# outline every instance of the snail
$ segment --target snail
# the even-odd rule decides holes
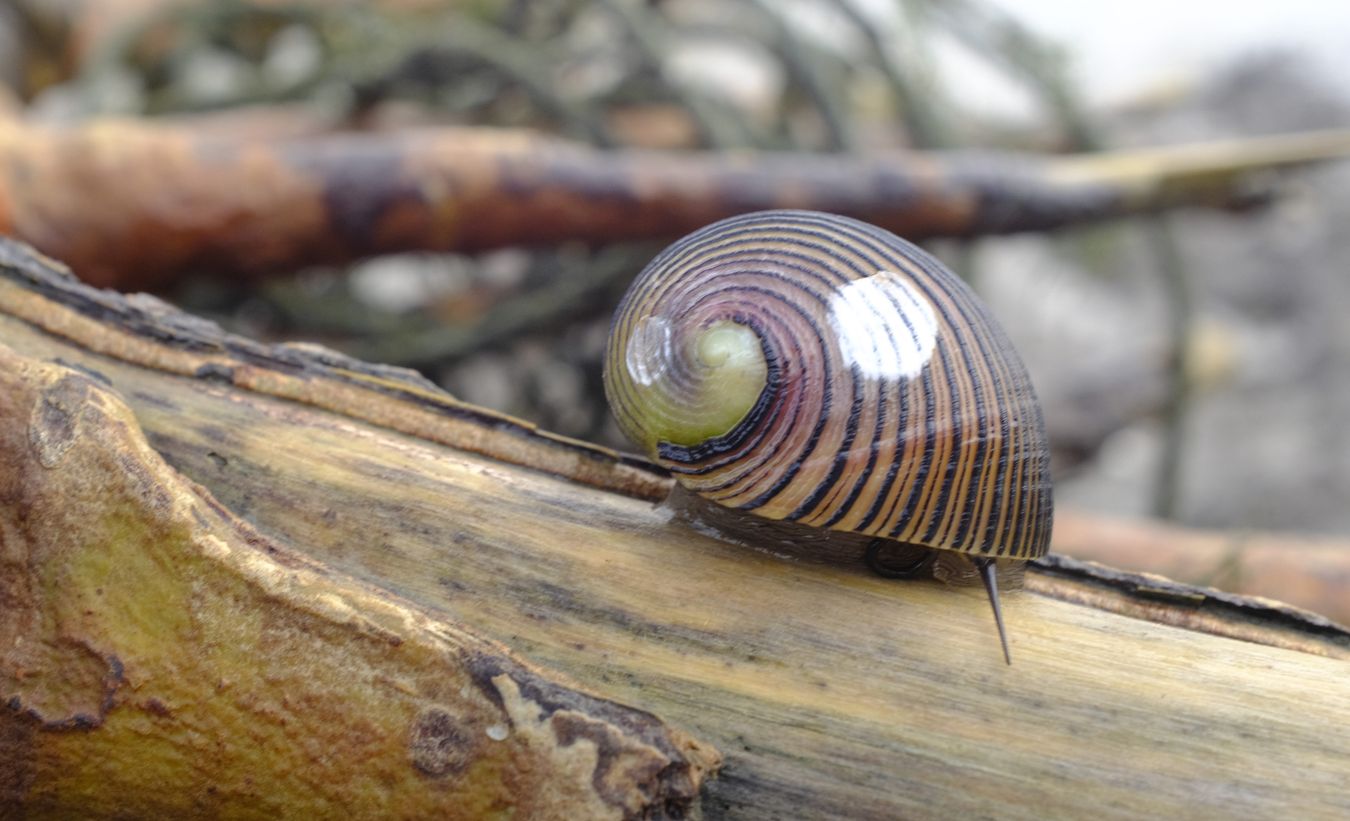
[[[882,229],[848,218],[814,211],[756,212],[716,222],[673,243],[638,275],[615,313],[605,354],[604,385],[611,409],[623,432],[691,494],[746,516],[869,537],[864,559],[881,576],[906,576],[934,554],[964,556],[983,582],[990,601],[1006,662],[1012,663],[997,592],[996,561],[1016,566],[1046,554],[1052,526],[1052,497],[1047,440],[1042,415],[1025,366],[998,323],[970,288],[928,253]],[[923,559],[903,568],[881,559],[897,542],[917,547]]]

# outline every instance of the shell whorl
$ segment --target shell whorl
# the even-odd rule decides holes
[[[1041,413],[1024,366],[999,325],[969,288],[924,251],[880,229],[851,219],[813,212],[770,211],[726,219],[693,233],[666,249],[638,276],[616,313],[606,353],[605,384],[611,407],[623,431],[687,488],[720,504],[762,516],[975,554],[1024,559],[1046,553],[1053,514],[1047,443]]]

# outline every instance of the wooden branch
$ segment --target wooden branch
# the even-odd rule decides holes
[[[1341,624],[1350,624],[1350,542],[1332,537],[1243,531],[1214,531],[1182,527],[1162,522],[1111,518],[1070,512],[1057,517],[1054,549],[1068,555],[1131,570],[1161,575],[1187,583],[1214,586],[1242,594],[1281,600],[1321,614]]]
[[[0,760],[9,776],[0,793],[0,810],[87,817],[230,814],[233,807],[268,817],[459,815],[467,818],[508,807],[527,817],[683,817],[717,755],[647,714],[577,691],[432,613],[348,578],[256,532],[171,468],[148,446],[130,409],[94,376],[14,354],[0,345],[0,459],[8,468],[1,485],[0,532],[5,533],[0,695],[7,704]]]
[[[611,700],[633,704],[686,728],[725,753],[723,773],[703,788],[705,816],[746,818],[929,817],[1339,817],[1350,811],[1350,740],[1339,728],[1350,709],[1350,634],[1323,619],[1272,604],[1059,561],[1029,575],[1025,592],[1006,597],[1015,665],[1003,666],[985,600],[974,590],[875,579],[856,561],[781,557],[777,546],[728,544],[691,529],[655,503],[669,480],[641,463],[460,404],[410,374],[305,346],[264,346],[231,336],[153,300],[95,291],[13,244],[0,244],[0,339],[49,381],[79,370],[92,401],[61,397],[62,408],[112,407],[114,391],[133,415],[105,410],[131,435],[136,424],[169,465],[203,488],[134,467],[150,459],[103,458],[130,471],[122,483],[163,501],[145,515],[200,510],[206,522],[180,521],[171,545],[225,525],[281,547],[273,558],[236,538],[210,556],[183,550],[203,585],[218,578],[238,620],[320,625],[336,647],[373,653],[349,667],[411,685],[461,675],[418,619],[436,623],[444,642],[495,639]],[[0,773],[28,759],[21,750],[64,751],[66,764],[5,793],[29,804],[95,816],[127,782],[106,782],[114,729],[138,721],[144,745],[181,734],[222,755],[257,755],[259,778],[291,778],[290,760],[323,761],[308,730],[337,706],[384,722],[356,680],[318,700],[289,698],[284,712],[254,711],[249,720],[292,722],[265,747],[195,718],[202,710],[175,700],[166,716],[141,717],[154,680],[129,678],[96,727],[61,731],[0,711],[0,737],[24,741],[0,746]],[[88,573],[102,572],[131,613],[105,641],[157,636],[192,665],[211,647],[177,608],[149,607],[180,570],[172,549],[116,548],[126,563],[95,561],[106,553],[68,547],[54,559],[31,561],[39,572],[65,555],[85,555]],[[91,654],[18,682],[9,642],[0,651],[0,686],[35,694],[80,674],[96,682],[107,665]],[[238,654],[264,670],[297,665],[292,644],[263,642],[246,630],[235,635]],[[423,614],[394,624],[408,649],[373,649],[383,632],[358,642],[351,624],[386,624],[380,613]],[[171,802],[196,769],[163,767],[155,794],[128,792],[126,800]],[[83,587],[93,616],[74,606],[60,611],[62,629],[87,632],[106,624],[97,595]],[[263,596],[264,582],[289,590],[311,579],[366,597]],[[221,811],[266,813],[265,789],[221,799]],[[277,704],[296,678],[257,687],[254,704]],[[0,495],[6,558],[14,543],[13,494]],[[389,789],[367,779],[341,788],[367,801]],[[70,594],[50,584],[34,600],[55,607]],[[91,492],[55,509],[70,523]],[[259,571],[250,577],[226,561],[245,554]],[[28,438],[12,421],[1,422],[5,437]],[[140,532],[134,511],[115,534]],[[129,654],[122,664],[145,670],[146,656]],[[313,642],[297,630],[279,638]]]
[[[473,129],[249,140],[132,122],[102,122],[71,130],[50,130],[0,121],[0,233],[9,233],[67,261],[89,282],[127,290],[161,286],[186,269],[257,275],[396,251],[474,251],[510,245],[673,237],[733,213],[776,207],[814,208],[852,215],[912,238],[1040,230],[1186,205],[1236,206],[1260,197],[1255,173],[1343,156],[1350,150],[1350,132],[1325,132],[1192,147],[1060,159],[1012,155],[904,154],[846,157],[805,154],[738,154],[601,151],[529,133]]]

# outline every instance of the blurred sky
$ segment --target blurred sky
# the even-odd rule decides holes
[[[1165,84],[1198,81],[1244,54],[1289,50],[1306,57],[1329,84],[1350,96],[1350,2],[1342,0],[992,0],[1035,31],[1068,47],[1074,56],[1076,81],[1094,102],[1109,104]]]

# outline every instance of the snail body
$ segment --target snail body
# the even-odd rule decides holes
[[[619,426],[647,455],[671,471],[680,486],[714,503],[755,516],[965,554],[976,564],[995,602],[993,561],[1035,559],[1047,551],[1053,517],[1047,441],[1040,409],[1026,369],[1001,327],[970,288],[923,250],[883,230],[849,218],[807,211],[768,211],[724,219],[675,242],[639,274],[616,312],[606,352],[605,388]]]

